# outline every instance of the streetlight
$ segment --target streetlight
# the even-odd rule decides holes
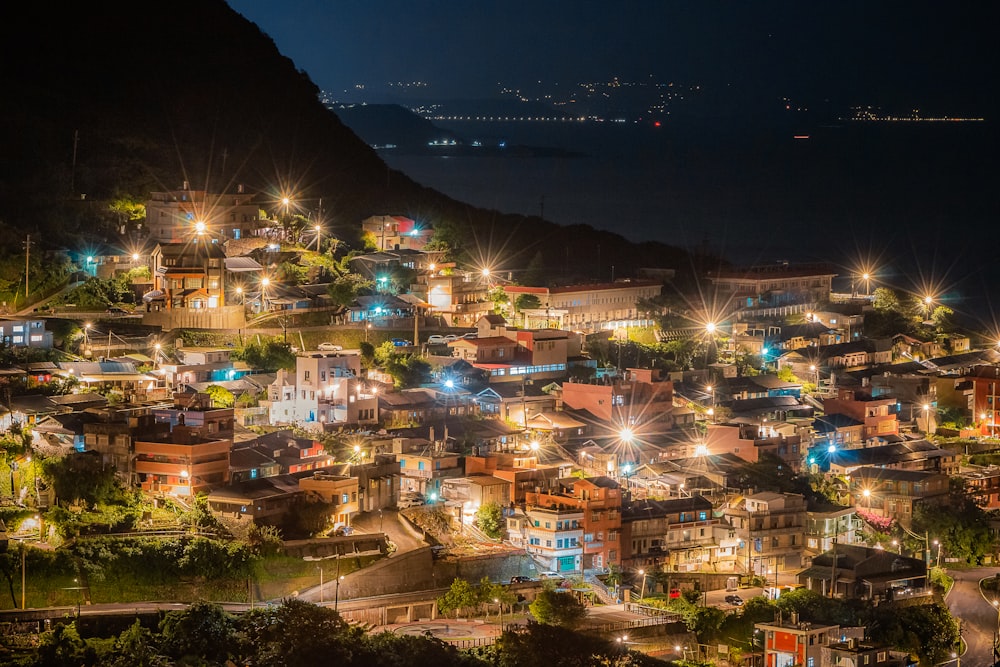
[[[266,310],[266,289],[270,283],[270,279],[266,276],[261,278],[260,282],[261,288],[261,311]]]
[[[628,651],[627,646],[628,635],[623,635],[615,639],[621,652],[623,653]]]
[[[321,226],[317,224],[314,228],[316,232],[316,251],[319,252],[320,250],[321,230]]]
[[[869,286],[871,275],[866,272],[861,276],[865,283],[866,296],[870,295],[870,290]]]
[[[503,631],[503,621],[502,617],[503,607],[499,599],[494,597],[493,601],[498,607],[498,618],[501,631]]]
[[[646,575],[644,569],[639,569],[638,571],[642,578],[641,585],[640,600],[644,598],[645,585],[646,579]]]
[[[928,295],[923,298],[925,317],[925,321],[930,319],[930,309],[933,302],[933,296]]]
[[[344,575],[339,575],[336,581],[335,598],[335,605],[334,610],[337,611],[339,604],[339,589],[341,581],[344,579]],[[339,564],[339,558],[338,560],[338,566]]]
[[[316,568],[319,572],[320,576],[320,603],[322,604],[324,601],[324,572],[322,566],[316,566]]]
[[[939,540],[935,539],[932,543],[937,546],[936,567],[940,569],[941,550],[942,544]]]

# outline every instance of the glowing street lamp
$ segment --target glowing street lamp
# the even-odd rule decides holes
[[[197,221],[195,224],[195,230],[198,235],[203,235],[206,231],[206,225],[204,221]]]
[[[633,430],[628,428],[624,428],[619,432],[619,436],[622,441],[627,444],[631,444],[634,437]]]
[[[314,228],[316,232],[316,251],[319,252],[320,250],[321,233],[322,227],[317,224]]]
[[[933,296],[928,295],[923,298],[925,316],[925,320],[930,320],[930,312],[931,306],[933,302]]]
[[[645,585],[646,581],[646,575],[644,569],[639,569],[638,572],[642,578],[641,585],[640,600],[644,598]]]
[[[870,295],[870,283],[871,277],[870,273],[866,272],[862,274],[862,278],[865,283],[865,290],[866,296]]]

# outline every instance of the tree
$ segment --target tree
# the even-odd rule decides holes
[[[446,615],[454,611],[457,619],[462,610],[468,609],[473,607],[477,604],[478,598],[477,594],[472,585],[464,579],[459,578],[455,578],[452,583],[448,591],[442,597],[438,599],[438,607],[441,612]]]
[[[310,667],[316,665],[350,665],[357,647],[363,645],[365,630],[359,626],[350,626],[333,610],[296,599],[287,599],[279,606],[257,608],[238,617],[237,631],[243,637],[235,664],[269,665],[276,667]]]
[[[374,282],[366,279],[358,273],[347,273],[333,280],[327,288],[327,292],[332,302],[336,305],[343,307],[348,307],[353,304],[358,296],[374,289]]]
[[[540,307],[541,303],[539,297],[534,294],[525,293],[518,296],[514,301],[515,310],[519,312],[530,309],[536,309]]]
[[[195,602],[186,609],[168,612],[160,624],[159,628],[165,652],[172,657],[179,660],[189,657],[197,657],[218,663],[224,662],[231,657],[234,649],[234,633],[236,622],[233,616],[223,610],[218,604],[206,602]]]
[[[114,467],[104,465],[99,454],[94,452],[68,454],[67,456],[47,458],[42,465],[43,475],[49,480],[58,498],[67,502],[83,501],[92,504],[115,501],[121,497],[121,488],[115,476]]]
[[[481,505],[477,510],[475,517],[477,527],[493,539],[501,539],[504,533],[504,526],[502,509],[498,503],[494,502],[489,502]]]
[[[225,388],[219,385],[210,385],[205,389],[205,393],[209,395],[215,408],[231,408],[235,403],[235,398],[232,392]]]
[[[900,311],[901,305],[900,300],[894,291],[885,287],[879,287],[874,290],[872,304],[874,310],[879,313],[896,312]]]
[[[586,615],[586,608],[570,591],[559,591],[550,585],[545,585],[528,607],[533,617],[540,623],[570,628],[578,626]]]

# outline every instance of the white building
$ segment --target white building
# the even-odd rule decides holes
[[[584,534],[584,510],[579,508],[563,509],[554,509],[535,507],[524,510],[518,510],[508,517],[507,523],[509,539],[513,546],[522,548],[544,567],[554,572],[578,572],[582,570],[582,561]]]
[[[373,424],[378,422],[377,387],[360,379],[360,356],[356,353],[330,352],[311,352],[296,357],[296,372],[294,378],[285,370],[279,371],[274,382],[268,388],[268,399],[263,402],[269,409],[269,420],[272,425],[295,424],[304,428],[320,430],[327,424]]]

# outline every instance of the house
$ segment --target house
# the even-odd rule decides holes
[[[840,641],[840,626],[800,622],[797,612],[791,612],[788,618],[779,617],[775,622],[755,623],[754,628],[763,634],[764,667],[783,667],[812,665],[818,667],[821,663],[822,649],[832,643]]]
[[[517,330],[510,335],[496,335],[459,340],[449,343],[453,356],[466,361],[476,368],[488,373],[490,383],[510,383],[559,379],[565,376],[569,357],[570,333],[556,330],[546,331],[527,331]]]
[[[826,415],[844,415],[862,424],[861,438],[865,440],[875,437],[883,437],[896,434],[900,431],[897,416],[898,405],[896,399],[873,397],[869,391],[859,391],[848,388],[840,388],[836,396],[824,399],[823,405]]]
[[[511,383],[497,383],[483,389],[476,394],[475,399],[481,414],[517,423],[525,426],[528,420],[540,414],[556,411],[556,398],[543,390],[541,383],[530,382],[522,386]]]
[[[359,511],[366,512],[379,511],[396,507],[399,495],[400,481],[400,466],[394,455],[375,453],[371,460],[362,459],[362,462],[351,465],[349,471],[350,476],[357,478],[359,492],[358,505]]]
[[[567,381],[562,385],[562,398],[564,410],[585,411],[616,430],[629,429],[633,432],[650,434],[671,429],[674,425],[673,381],[661,379],[658,369],[642,369],[628,368],[624,379],[590,383]]]
[[[899,470],[869,467],[854,469],[850,476],[850,497],[851,503],[872,514],[897,521],[905,528],[909,528],[912,522],[914,507],[919,503],[931,498],[947,494],[949,490],[949,476],[937,472],[917,470]]]
[[[284,369],[280,369],[267,389],[267,399],[260,403],[269,410],[271,424],[294,424],[307,429],[318,430],[337,424],[376,424],[379,419],[378,385],[360,380],[360,356],[356,352],[318,352],[299,353],[296,358],[296,371],[293,379]]]
[[[303,473],[331,468],[336,462],[334,457],[326,452],[324,446],[318,441],[310,438],[297,436],[290,430],[281,430],[262,435],[250,442],[243,443],[244,446],[251,446],[258,449],[280,465],[282,473],[291,474]]]
[[[501,507],[507,507],[511,501],[511,486],[508,481],[491,475],[472,475],[470,476],[451,478],[442,480],[441,491],[441,497],[450,502],[460,504],[463,508],[463,518],[471,519],[480,506],[491,503],[495,503]]]
[[[812,304],[829,301],[832,288],[832,280],[837,274],[831,265],[823,264],[790,264],[786,262],[769,265],[761,265],[735,269],[710,272],[707,277],[717,291],[722,294],[730,294],[737,305],[746,309],[770,308],[800,304]]]
[[[493,311],[494,304],[490,297],[491,280],[480,272],[471,272],[458,269],[454,263],[437,263],[425,273],[418,275],[418,282],[411,286],[410,293],[428,303],[436,315],[440,316],[446,325],[452,327],[471,327],[479,320]]]
[[[801,559],[805,542],[805,530],[807,506],[803,495],[762,491],[736,500],[728,504],[723,512],[743,543],[744,570],[767,578],[768,574],[801,568]]]
[[[796,575],[799,583],[826,596],[830,596],[831,580],[836,579],[835,596],[868,600],[895,600],[929,593],[926,562],[922,559],[903,556],[888,550],[864,546],[835,543],[830,550],[814,557],[812,565]]]
[[[232,439],[234,430],[234,412],[232,408],[215,408],[209,394],[195,394],[175,393],[173,397],[173,406],[153,408],[152,415],[157,423],[167,424],[172,429],[180,424],[206,437]]]
[[[352,476],[344,475],[338,475],[325,471],[315,471],[308,475],[299,477],[299,486],[306,500],[323,502],[333,507],[333,514],[331,520],[335,527],[350,526],[352,517],[359,512],[359,496],[358,479]]]
[[[53,333],[46,330],[46,320],[38,318],[5,318],[0,321],[0,343],[13,348],[28,348],[51,349],[53,345]]]
[[[536,451],[529,455],[494,452],[486,455],[473,455],[465,457],[465,475],[471,477],[489,475],[504,482],[508,488],[506,492],[509,502],[524,504],[527,492],[555,490],[557,480],[570,475],[571,465],[539,463]]]
[[[805,551],[808,560],[833,548],[833,544],[852,544],[856,542],[861,530],[861,520],[856,515],[854,507],[837,505],[830,503],[819,503],[809,502],[806,514],[805,535]]]
[[[199,436],[195,430],[179,422],[169,433],[150,438],[138,438],[134,445],[133,471],[142,490],[148,493],[181,496],[190,496],[210,491],[213,486],[228,483],[230,469],[229,458],[232,442],[226,439],[211,439]]]
[[[388,392],[384,392],[379,395],[379,413],[383,423],[388,428],[397,428],[421,424],[451,418],[456,420],[475,415],[479,413],[479,405],[472,393],[459,387],[450,387],[446,385],[439,385]]]
[[[818,321],[809,321],[804,323],[775,326],[769,326],[765,341],[766,346],[773,351],[779,350],[784,351],[799,350],[803,348],[812,348],[845,342],[845,337],[835,329]]]
[[[650,280],[623,279],[615,282],[554,287],[539,287],[504,285],[504,292],[512,304],[523,295],[535,296],[540,304],[538,308],[525,310],[523,315],[526,319],[535,318],[553,328],[590,332],[648,326],[652,323],[647,313],[639,308],[640,302],[659,296],[663,285],[662,281]]]
[[[721,518],[714,516],[712,502],[703,496],[694,496],[657,500],[648,499],[630,503],[622,509],[621,539],[622,567],[641,568],[662,566],[668,571],[696,571],[718,560],[716,553],[718,546],[715,531],[722,523]],[[724,548],[735,549],[736,543],[734,539]]]
[[[242,184],[236,185],[236,193],[212,193],[202,190],[191,190],[186,181],[181,189],[151,193],[145,204],[147,226],[152,240],[161,243],[183,243],[191,241],[200,235],[213,239],[232,239],[237,240],[256,235],[267,223],[261,216],[261,205],[255,202],[255,194],[244,188]]]
[[[621,551],[620,541],[622,492],[617,482],[608,476],[581,478],[558,479],[556,489],[546,492],[530,492],[525,495],[525,508],[540,508],[557,509],[561,507],[573,507],[584,511],[582,525],[584,532],[581,568],[603,570],[611,565],[620,563]]]
[[[456,453],[428,448],[396,453],[396,459],[399,465],[401,493],[414,493],[427,497],[441,497],[443,481],[450,478],[457,478],[464,475],[463,457]]]
[[[284,519],[302,493],[298,480],[294,475],[282,474],[263,478],[246,480],[231,484],[214,486],[206,492],[208,505],[212,511],[231,518],[247,518],[258,524],[277,525]]]
[[[822,647],[822,664],[840,667],[907,667],[912,664],[909,653],[891,650],[890,648],[863,641],[856,638],[849,638],[844,641],[833,643]]]
[[[421,224],[405,216],[391,215],[374,215],[362,220],[362,231],[371,235],[377,240],[377,246],[380,251],[397,250],[422,250],[433,234],[433,227],[429,224]]]
[[[151,254],[151,268],[153,275],[153,290],[142,297],[148,310],[187,308],[197,310],[225,307],[225,253],[220,245],[200,238],[190,243],[159,243]]]
[[[507,516],[507,535],[513,547],[522,548],[546,570],[557,572],[580,573],[583,569],[584,520],[587,510],[576,506],[556,506],[547,507],[531,506],[516,510]]]
[[[817,347],[814,354],[820,365],[833,369],[842,368],[852,368],[891,363],[893,359],[891,342],[883,340],[862,339],[854,341]]]

